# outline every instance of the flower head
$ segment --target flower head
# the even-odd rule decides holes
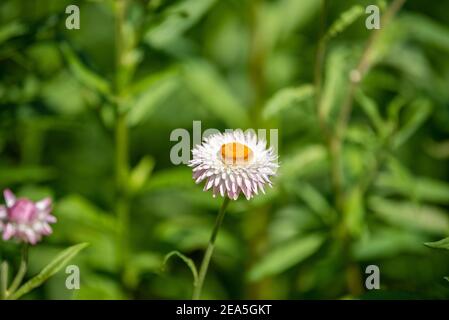
[[[3,232],[3,240],[8,240],[12,238],[29,243],[34,245],[41,240],[42,236],[52,234],[52,229],[49,223],[56,223],[56,218],[51,214],[52,206],[52,202],[50,198],[46,198],[38,202],[34,202],[26,198],[21,198],[17,199],[15,195],[7,188],[4,192],[4,196],[6,205],[0,205],[0,232]]]
[[[245,195],[246,199],[250,199],[261,190],[265,194],[264,186],[267,184],[271,187],[270,177],[275,175],[278,167],[277,160],[277,156],[271,147],[267,149],[265,140],[259,138],[251,131],[244,133],[240,129],[222,134],[215,134],[203,139],[203,143],[197,146],[192,150],[193,158],[189,163],[189,167],[193,167],[193,178],[197,184],[206,179],[204,190],[212,189],[214,197],[219,194],[223,197],[227,196],[231,199],[236,200],[241,192]]]

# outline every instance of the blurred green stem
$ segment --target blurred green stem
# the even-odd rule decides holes
[[[315,94],[317,113],[318,118],[320,126],[322,131],[327,138],[328,130],[326,124],[324,111],[322,107],[322,77],[324,60],[326,49],[326,38],[324,37],[326,29],[326,22],[327,14],[328,0],[321,0],[320,28],[320,32],[317,50],[316,52],[314,74],[315,90]]]
[[[7,297],[8,274],[8,265],[7,261],[3,261],[1,264],[0,269],[0,300],[5,300]]]
[[[229,197],[225,197],[224,201],[217,216],[214,228],[205,253],[200,267],[198,279],[194,286],[193,294],[192,299],[197,300],[200,298],[204,282],[207,272],[210,261],[214,250],[216,238],[219,230],[224,218],[227,207],[230,201]]]
[[[370,69],[373,63],[373,52],[382,32],[404,4],[406,0],[394,0],[383,15],[381,22],[381,28],[373,31],[363,52],[357,67],[351,71],[349,86],[338,116],[334,134],[329,137],[328,144],[331,162],[331,179],[335,200],[335,204],[341,218],[340,227],[344,256],[347,262],[347,282],[350,293],[355,296],[359,295],[363,290],[361,282],[361,277],[359,268],[353,261],[351,254],[351,236],[346,226],[343,213],[345,209],[345,184],[343,170],[343,147],[345,136],[353,106],[354,95],[363,78]]]
[[[332,182],[335,194],[337,198],[336,203],[339,210],[341,211],[344,200],[344,193],[343,191],[344,179],[342,171],[342,146],[344,142],[345,135],[352,109],[354,97],[356,91],[363,78],[372,66],[373,51],[383,31],[404,4],[406,0],[394,0],[382,16],[381,24],[381,28],[373,31],[363,52],[356,69],[351,71],[349,87],[348,89],[338,116],[335,133],[331,138],[329,142],[329,146],[332,163]]]
[[[19,269],[8,291],[8,295],[10,295],[14,293],[20,285],[25,275],[27,270],[28,260],[28,249],[29,247],[27,243],[24,243],[22,249],[20,265]]]
[[[126,269],[126,263],[128,255],[129,203],[128,187],[129,169],[129,154],[128,133],[127,114],[123,109],[123,104],[122,93],[124,85],[121,76],[123,66],[124,54],[124,36],[125,18],[127,6],[127,0],[115,0],[115,44],[116,48],[115,89],[116,108],[115,135],[115,178],[116,200],[116,207],[115,207],[118,225],[118,261],[123,270]]]

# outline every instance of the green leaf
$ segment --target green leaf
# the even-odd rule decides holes
[[[63,43],[61,46],[61,50],[68,63],[70,69],[76,78],[84,85],[89,88],[93,90],[101,93],[107,96],[111,95],[111,90],[110,85],[107,81],[100,76],[95,73],[82,63],[80,59],[76,55],[67,43]]]
[[[402,27],[407,30],[407,34],[411,37],[416,39],[426,44],[449,51],[449,28],[445,25],[439,23],[421,14],[417,14],[407,13],[402,16],[399,20]]]
[[[328,31],[324,37],[327,40],[331,39],[342,32],[352,24],[360,17],[364,14],[365,10],[362,6],[358,5],[354,5],[354,6],[342,13],[338,19],[331,25]]]
[[[136,192],[140,190],[144,186],[152,172],[155,166],[155,162],[153,158],[148,156],[144,156],[134,169],[130,172],[130,188],[132,192]]]
[[[443,249],[449,250],[449,237],[446,238],[435,242],[429,242],[425,243],[425,245],[432,248]]]
[[[277,92],[269,99],[264,108],[263,113],[263,117],[266,119],[276,115],[282,111],[312,97],[314,92],[314,85],[306,84],[298,87],[292,88],[286,88],[282,89]]]
[[[157,106],[160,106],[163,101],[173,93],[178,86],[177,78],[171,77],[173,78],[164,79],[156,83],[152,86],[144,93],[137,98],[134,104],[130,107],[128,117],[128,122],[130,126],[135,126],[140,124],[149,118],[156,109]]]
[[[139,96],[149,90],[158,83],[171,78],[179,76],[180,67],[176,66],[174,67],[170,67],[162,71],[150,74],[129,84],[124,93],[125,95],[132,96]]]
[[[368,233],[365,233],[359,240],[354,242],[353,249],[354,257],[359,261],[371,261],[379,259],[394,258],[403,253],[420,254],[425,253],[425,248],[420,245],[425,240],[425,236],[421,234],[390,227],[383,227],[381,228],[375,228]]]
[[[146,33],[144,37],[145,41],[158,48],[162,48],[170,44],[196,23],[212,6],[217,0],[185,0],[174,4],[166,9],[162,14],[165,18],[161,23],[152,26]]]
[[[310,175],[317,171],[321,171],[321,170],[327,163],[327,156],[328,156],[325,146],[316,144],[318,145],[309,145],[295,150],[290,154],[283,159],[282,164],[279,170],[279,179],[284,180],[291,180],[304,175]]]
[[[116,224],[115,217],[108,214],[99,208],[84,197],[77,195],[70,195],[65,197],[56,205],[55,212],[66,221],[70,221],[78,226],[85,228],[87,227],[96,230],[103,232],[101,233],[107,232],[113,234],[116,232]]]
[[[13,22],[0,27],[0,43],[1,45],[4,41],[5,42],[11,38],[22,35],[26,32],[26,26],[21,23],[15,21]]]
[[[52,261],[35,277],[28,281],[9,297],[9,299],[16,300],[18,299],[32,290],[38,287],[64,267],[71,259],[75,257],[78,253],[89,245],[88,243],[83,243],[72,246],[66,249],[62,252]]]
[[[293,185],[293,187],[295,192],[307,205],[311,210],[321,217],[324,222],[330,223],[334,218],[334,213],[331,206],[327,200],[320,192],[320,191],[308,183],[297,183]]]
[[[303,261],[317,251],[323,243],[325,239],[323,235],[317,234],[302,237],[277,246],[276,248],[269,252],[258,262],[254,266],[249,272],[248,277],[249,281],[256,281],[268,276],[278,274]]]
[[[344,204],[344,220],[346,227],[351,235],[356,237],[361,235],[363,231],[364,225],[365,208],[364,206],[363,199],[364,195],[361,189],[357,187],[352,189],[348,194],[346,200]]]
[[[10,167],[0,168],[0,182],[4,185],[9,185],[17,183],[34,182],[48,181],[56,177],[56,172],[51,168],[32,166]]]
[[[432,108],[432,104],[429,100],[425,99],[417,99],[410,105],[408,117],[405,124],[401,128],[395,135],[392,142],[392,147],[397,148],[406,142],[418,129],[427,119],[430,116]]]
[[[167,263],[171,257],[176,256],[182,259],[187,265],[190,269],[192,273],[193,277],[193,285],[196,286],[198,282],[198,272],[194,263],[193,260],[187,257],[178,251],[172,251],[166,255],[164,259],[162,268],[165,269]]]
[[[379,175],[375,183],[376,186],[383,191],[404,196],[421,201],[443,204],[449,204],[449,183],[425,177],[416,177],[408,176],[405,180],[392,174],[384,173]]]
[[[426,205],[419,205],[411,202],[387,200],[379,197],[371,197],[368,202],[369,207],[381,218],[391,224],[405,228],[421,231],[431,234],[440,235],[445,235],[449,233],[449,217],[446,212],[438,208]]]
[[[185,65],[184,74],[186,84],[190,89],[193,94],[197,96],[212,113],[227,124],[231,128],[244,128],[249,121],[245,109],[237,99],[225,81],[213,66],[205,62],[190,62]]]
[[[323,89],[323,94],[320,108],[322,109],[320,111],[327,120],[333,110],[340,106],[343,99],[344,94],[347,89],[348,80],[348,76],[347,48],[339,47],[330,52],[329,56],[326,62],[325,72],[326,76]]]
[[[153,174],[151,179],[147,183],[144,188],[144,190],[149,192],[154,190],[158,190],[168,188],[194,188],[195,184],[192,181],[192,172],[189,168],[181,167],[176,168],[168,169],[158,171]]]
[[[378,110],[379,110],[378,106],[374,100],[367,96],[360,90],[358,90],[355,96],[356,100],[359,104],[364,112],[368,117],[374,126],[377,131],[377,132],[381,133],[384,129],[384,123],[382,118]]]

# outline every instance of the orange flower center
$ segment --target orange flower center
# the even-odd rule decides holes
[[[243,163],[248,161],[252,155],[252,150],[247,146],[243,144],[236,142],[232,142],[230,143],[226,143],[221,146],[221,155],[225,163],[230,164]]]

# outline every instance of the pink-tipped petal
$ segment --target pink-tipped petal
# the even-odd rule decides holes
[[[16,197],[13,192],[9,189],[5,189],[4,192],[4,196],[6,204],[6,205],[9,209],[11,207],[15,204],[16,200]]]
[[[4,205],[0,205],[0,219],[4,219],[7,218],[7,209]]]
[[[3,235],[2,239],[6,241],[12,238],[15,234],[15,229],[13,225],[9,223],[7,223],[4,229]]]
[[[45,221],[49,223],[55,223],[57,222],[57,218],[54,216],[49,214],[45,217]]]
[[[27,240],[30,244],[35,245],[37,243],[38,239],[38,238],[35,232],[29,229],[25,231],[25,236]]]
[[[43,211],[49,210],[51,208],[52,202],[51,198],[47,197],[47,198],[41,200],[37,202],[36,201],[36,206],[38,210]]]
[[[45,235],[49,235],[52,234],[53,231],[50,225],[48,224],[44,224],[43,228],[43,232],[41,232]]]

